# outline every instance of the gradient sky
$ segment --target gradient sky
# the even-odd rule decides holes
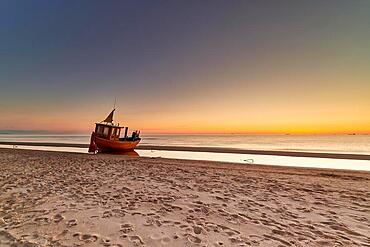
[[[55,1],[1,0],[0,5],[0,129],[44,130],[68,132],[90,132],[96,121],[103,120],[113,107],[114,98],[117,97],[116,120],[129,127],[142,129],[145,133],[350,133],[370,133],[370,1],[364,0],[348,1],[297,0],[287,1],[216,1],[137,1]]]

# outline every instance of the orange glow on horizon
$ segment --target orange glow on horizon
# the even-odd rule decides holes
[[[137,129],[141,130],[142,134],[225,134],[258,135],[283,135],[287,134],[298,135],[303,135],[316,134],[320,135],[333,134],[345,135],[350,134],[362,134],[366,135],[370,134],[369,125],[367,124],[352,126],[349,129],[346,125],[330,126],[295,126],[289,125],[283,126],[248,126],[236,128],[230,128],[222,126],[195,126],[191,128],[181,127],[159,126],[153,126],[150,128],[142,124],[136,123],[138,124],[133,123],[128,125],[131,131]],[[26,129],[25,126],[19,126],[19,128],[7,128],[10,130],[26,130],[41,131],[45,130],[50,132],[61,133],[66,133],[77,134],[84,133],[88,134],[94,130],[94,121],[88,124],[82,123],[78,125],[74,124],[69,126],[65,124],[57,124],[48,122],[42,125],[38,124],[28,124]]]

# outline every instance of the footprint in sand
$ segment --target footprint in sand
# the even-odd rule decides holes
[[[202,239],[196,236],[192,235],[188,235],[188,238],[187,238],[189,242],[196,244],[200,244],[202,241]]]
[[[150,226],[154,225],[155,221],[153,218],[146,218],[144,223],[142,224],[145,226]]]
[[[66,229],[64,230],[60,233],[54,236],[53,237],[54,240],[57,240],[65,236],[65,235],[70,231]]]
[[[189,228],[189,225],[183,224],[179,226],[179,228],[184,229],[185,228]]]
[[[170,243],[171,239],[167,236],[162,234],[155,233],[150,236],[150,238],[153,240],[162,242],[161,243],[161,245],[165,245]]]
[[[38,217],[34,219],[35,222],[42,223],[49,223],[50,221],[50,219],[46,217]]]
[[[132,224],[128,223],[124,224],[121,225],[121,229],[120,231],[124,233],[128,233],[133,231],[134,229]]]
[[[7,224],[3,218],[0,218],[0,227],[3,226],[5,226]]]
[[[215,243],[214,244],[215,247],[225,246],[223,242],[219,241]]]
[[[103,214],[102,218],[109,218],[113,216],[113,213],[110,211],[104,211]]]
[[[98,237],[95,235],[87,234],[83,234],[82,236],[81,234],[80,240],[87,242],[94,242],[98,240]]]
[[[108,238],[101,238],[100,241],[101,244],[105,246],[113,246],[109,243],[112,241]]]
[[[140,236],[136,235],[133,235],[128,237],[129,241],[135,244],[139,245],[143,245],[145,244]]]
[[[61,214],[56,214],[55,216],[54,214],[53,220],[56,224],[57,223],[61,222],[64,218]]]
[[[198,226],[194,226],[193,229],[194,233],[197,234],[201,234],[203,230],[203,228],[202,227],[197,225]]]
[[[72,219],[66,222],[68,228],[69,227],[76,226],[77,224],[77,220],[76,219]]]
[[[73,233],[73,237],[78,238],[78,239],[87,243],[92,242],[96,242],[98,240],[98,236],[93,234],[83,234],[78,232],[74,234]]]

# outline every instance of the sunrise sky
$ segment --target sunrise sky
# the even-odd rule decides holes
[[[113,107],[115,96],[117,100],[116,122],[149,133],[370,133],[370,0],[347,1],[325,1],[319,0],[293,1],[139,1],[30,1],[6,0],[0,2],[0,130],[41,130],[78,133],[87,133],[93,130],[95,122],[103,120]]]

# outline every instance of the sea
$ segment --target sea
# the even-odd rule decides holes
[[[141,134],[142,140],[141,144],[145,145],[162,146],[180,146],[203,147],[219,147],[260,150],[283,151],[300,151],[330,153],[370,154],[370,135],[363,134],[343,135],[249,135],[227,134],[218,135],[200,134]],[[173,158],[223,161],[249,164],[253,163],[258,164],[311,167],[332,168],[359,170],[370,170],[370,160],[353,160],[318,158],[288,157],[265,155],[230,154],[199,152],[167,151],[153,150],[138,150],[137,153],[141,156]],[[31,142],[65,143],[88,144],[90,139],[90,135],[82,134],[30,134],[9,133],[5,134],[0,134],[0,141]],[[34,147],[18,147],[16,148],[36,149],[60,151],[87,152],[85,149],[74,148]],[[0,145],[1,148],[6,145]]]

